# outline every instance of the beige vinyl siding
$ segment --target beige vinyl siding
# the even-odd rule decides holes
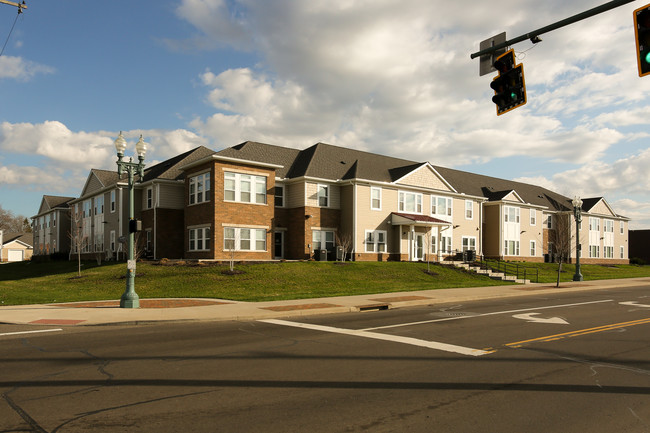
[[[454,197],[452,204],[453,208],[453,219],[452,224],[459,227],[453,228],[452,246],[453,250],[462,250],[462,237],[475,237],[477,252],[480,251],[481,240],[480,221],[480,203],[473,200],[473,219],[469,220],[465,218],[466,202],[467,198],[463,197]]]
[[[297,183],[285,184],[285,207],[289,208],[293,208],[304,207],[306,203],[305,198],[305,183]]]
[[[598,202],[595,206],[590,209],[589,214],[593,215],[614,216],[610,210],[606,205],[604,201],[600,200],[602,201]]]
[[[366,230],[382,230],[387,232],[387,238],[386,252],[390,253],[399,251],[393,239],[389,234],[393,227],[390,223],[391,212],[397,211],[398,203],[398,193],[397,189],[390,188],[382,188],[382,210],[372,210],[370,202],[371,185],[357,185],[357,228],[355,241],[357,246],[357,252],[365,252],[365,234]]]
[[[305,205],[308,207],[319,207],[318,196],[318,185],[327,185],[329,188],[329,199],[327,208],[336,209],[340,209],[340,186],[331,184],[325,182],[321,183],[317,183],[307,182],[305,185]]]
[[[421,187],[436,189],[442,191],[450,191],[449,187],[442,181],[430,167],[426,166],[422,166],[414,172],[408,175],[398,182],[400,184]]]

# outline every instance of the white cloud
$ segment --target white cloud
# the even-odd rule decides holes
[[[36,75],[39,74],[50,74],[55,72],[54,68],[26,60],[20,57],[6,56],[3,55],[0,59],[0,79],[15,79],[19,81],[28,81]]]

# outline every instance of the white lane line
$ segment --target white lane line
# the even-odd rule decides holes
[[[0,333],[0,336],[6,336],[17,335],[28,334],[41,333],[50,332],[63,331],[63,329],[59,328],[55,329],[50,329],[40,330],[26,331],[14,332],[4,333]]]
[[[377,333],[360,330],[345,329],[319,325],[309,324],[273,319],[260,320],[260,322],[284,326],[288,326],[319,331],[374,339],[394,342],[418,346],[427,348],[473,356],[481,356],[494,352],[458,346],[444,343],[423,340],[407,337],[397,336]]]
[[[495,312],[474,315],[466,316],[457,316],[453,317],[406,323],[361,329],[364,331],[370,331],[375,330],[418,325],[432,323],[455,320],[489,316],[494,315],[517,313],[521,312],[542,310],[549,309],[585,305],[609,302],[613,302],[613,300],[600,300],[598,301],[591,301],[587,302],[557,305],[542,307],[521,309]]]

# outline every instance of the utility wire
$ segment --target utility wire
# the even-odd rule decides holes
[[[16,24],[18,18],[22,12],[22,10],[20,7],[17,14],[10,31],[4,44],[1,51],[0,52],[0,56],[2,56],[5,50],[7,44],[10,38]]]

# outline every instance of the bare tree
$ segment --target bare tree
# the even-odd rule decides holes
[[[29,220],[25,216],[19,215],[15,215],[12,211],[4,210],[0,204],[0,230],[7,232],[15,233],[32,232],[31,225],[30,227]]]
[[[342,261],[345,262],[347,255],[350,250],[352,246],[353,241],[351,233],[347,232],[343,233],[339,233],[338,230],[335,234],[335,240],[338,246],[342,247],[343,258],[342,256]]]
[[[88,237],[85,233],[84,226],[84,218],[78,218],[78,215],[74,215],[71,222],[71,229],[68,233],[68,235],[71,240],[71,244],[73,247],[70,251],[70,255],[72,255],[73,251],[77,251],[78,267],[78,276],[81,277],[81,253],[83,249],[87,246],[88,242]]]
[[[570,220],[571,214],[555,214],[552,216],[553,220],[553,229],[549,229],[549,241],[553,243],[554,248],[555,258],[558,264],[557,273],[557,280],[556,287],[559,287],[560,281],[560,277],[562,270],[562,264],[565,263],[570,255],[572,242],[571,243]]]

